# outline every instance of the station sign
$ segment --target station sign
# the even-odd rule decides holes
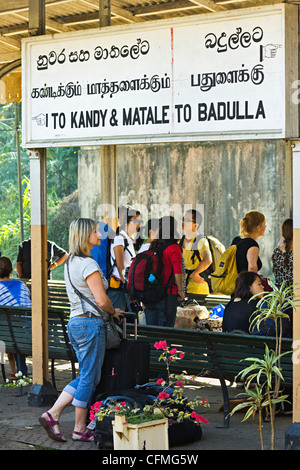
[[[291,14],[287,20],[287,4],[268,7],[254,8],[139,24],[27,38],[22,41],[22,68],[23,148],[60,146],[185,141],[214,141],[219,140],[285,138],[293,136],[298,128],[298,105],[292,101],[292,82],[297,79],[297,69],[290,57],[297,34]],[[289,32],[285,27],[289,20]]]

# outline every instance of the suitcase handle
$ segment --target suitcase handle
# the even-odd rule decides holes
[[[137,339],[137,331],[138,317],[137,313],[131,312],[125,312],[123,315],[123,335],[124,339],[126,339],[127,333],[126,329],[127,323],[127,318],[134,318],[134,324],[135,325],[134,332],[134,336],[136,341]]]

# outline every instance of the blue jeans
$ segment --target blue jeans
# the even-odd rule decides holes
[[[177,296],[172,294],[168,293],[166,297],[160,301],[155,304],[149,304],[145,305],[145,309],[146,325],[154,325],[163,326],[174,327],[176,318],[177,306]]]
[[[96,387],[100,380],[101,376],[101,371],[105,354],[106,342],[106,333],[104,321],[100,318],[90,317],[72,317],[67,326],[69,338],[74,349],[78,360],[80,372],[77,378],[70,382],[63,390],[74,396],[72,403],[75,407],[87,408],[91,400]]]
[[[124,290],[113,289],[109,288],[107,291],[107,294],[110,299],[112,303],[114,308],[119,308],[124,311],[127,311],[127,304],[125,295]]]

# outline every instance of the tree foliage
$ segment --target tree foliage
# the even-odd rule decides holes
[[[0,250],[2,254],[11,258],[14,268],[21,237],[18,180],[18,160],[16,140],[16,129],[15,112],[19,111],[19,106],[14,103],[0,106],[0,195],[1,199],[0,214]],[[68,249],[67,235],[70,221],[79,214],[76,197],[78,181],[78,148],[67,148],[47,149],[47,210],[48,238],[54,241],[63,248]],[[21,163],[22,198],[24,234],[25,240],[30,234],[30,165],[28,153],[21,147],[20,157]],[[61,270],[57,270],[61,279]],[[71,206],[67,207],[70,201]],[[57,275],[54,269],[53,274]]]

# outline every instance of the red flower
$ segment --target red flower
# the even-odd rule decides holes
[[[102,405],[102,402],[100,401],[98,402],[97,402],[93,405],[90,407],[90,413],[89,417],[91,421],[93,421],[95,417],[95,415],[99,410]]]
[[[168,398],[169,398],[170,395],[168,393],[164,392],[160,392],[158,395],[158,399],[162,400]]]
[[[164,379],[161,378],[157,380],[157,384],[160,385],[164,382]]]
[[[167,344],[166,340],[162,340],[160,341],[155,343],[154,346],[157,349],[167,349]]]
[[[209,424],[209,421],[205,419],[205,418],[198,414],[197,415],[195,411],[193,411],[190,416],[192,417],[190,418],[195,418],[195,420],[198,424],[199,421],[203,423],[204,424]]]

